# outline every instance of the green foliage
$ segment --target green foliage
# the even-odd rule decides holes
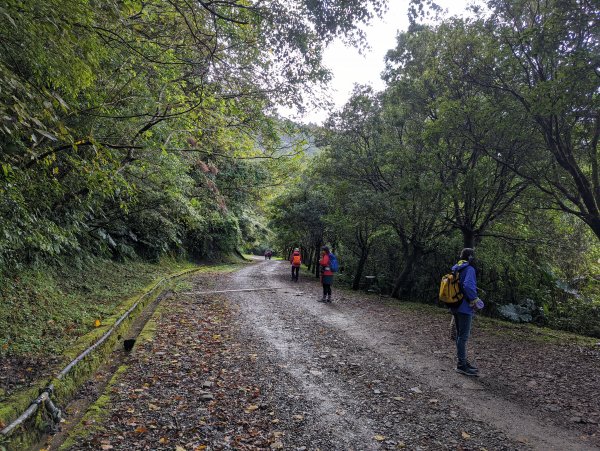
[[[289,172],[301,151],[301,140],[281,146],[280,133],[295,134],[289,125],[269,117],[272,103],[299,103],[312,87],[328,79],[321,62],[323,44],[342,34],[350,40],[361,40],[358,24],[381,12],[384,1],[357,2],[342,10],[331,3],[296,1],[297,9],[277,0],[254,5],[233,1],[207,5],[185,2],[90,2],[86,0],[10,2],[1,5],[0,39],[3,49],[0,58],[0,265],[3,271],[15,271],[37,263],[58,263],[89,254],[122,258],[140,255],[154,260],[169,252],[187,252],[204,257],[232,251],[239,245],[238,221],[243,211],[256,207],[260,187]]]
[[[341,111],[333,114],[319,135],[320,153],[303,176],[301,187],[314,187],[326,209],[315,208],[308,196],[300,196],[292,188],[275,201],[274,226],[282,246],[306,241],[306,230],[318,230],[323,241],[333,243],[341,256],[345,272],[337,277],[359,289],[366,275],[377,275],[381,289],[400,299],[436,300],[440,277],[455,263],[462,247],[476,247],[480,272],[479,280],[490,315],[497,315],[502,305],[534,302],[536,322],[597,336],[598,283],[598,204],[598,145],[600,130],[597,126],[597,75],[592,70],[599,43],[597,19],[589,2],[548,2],[537,6],[525,0],[490,0],[487,16],[479,9],[468,19],[446,18],[433,25],[420,25],[416,21],[426,2],[413,2],[413,22],[408,32],[399,35],[397,47],[387,52],[386,89],[380,94],[359,85]]]
[[[5,278],[0,289],[2,304],[0,311],[0,355],[12,355],[46,353],[59,356],[80,336],[92,330],[96,319],[102,320],[112,315],[116,307],[127,297],[132,295],[161,275],[190,265],[164,259],[159,265],[133,261],[118,263],[112,261],[95,259],[86,262],[79,267],[58,268],[48,267],[24,271],[16,278]]]

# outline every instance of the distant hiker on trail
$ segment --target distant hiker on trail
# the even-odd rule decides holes
[[[268,250],[265,250],[264,257],[265,255],[265,260],[269,259],[270,260],[272,255],[272,251],[270,249],[266,249]]]
[[[319,262],[320,267],[321,271],[321,280],[323,288],[323,293],[322,302],[331,302],[331,286],[333,282],[333,277],[334,273],[330,266],[331,254],[329,249],[327,246],[323,246],[321,250],[321,258]]]
[[[450,309],[454,318],[456,329],[457,366],[455,371],[468,376],[478,376],[478,368],[471,365],[467,359],[467,342],[470,335],[473,316],[477,309],[483,308],[483,303],[479,298],[477,292],[477,282],[476,280],[477,270],[474,264],[474,249],[470,248],[464,248],[461,253],[460,258],[458,263],[452,267],[452,271],[459,273],[459,282],[461,291],[463,295],[463,299],[457,306]]]
[[[299,276],[299,272],[301,265],[302,261],[300,252],[299,248],[295,248],[290,259],[291,266],[292,280],[298,282]]]

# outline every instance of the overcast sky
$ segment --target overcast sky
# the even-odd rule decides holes
[[[397,31],[406,31],[408,24],[407,12],[409,0],[389,0],[389,8],[385,16],[381,19],[377,19],[366,29],[367,39],[371,49],[361,56],[356,49],[344,46],[340,41],[336,41],[325,50],[324,57],[325,65],[332,70],[333,79],[330,85],[331,97],[337,109],[341,108],[348,99],[355,83],[372,85],[376,90],[383,90],[384,83],[379,76],[384,68],[384,57],[388,50],[395,47]],[[311,122],[321,124],[328,116],[328,111],[310,111],[303,117],[296,117],[292,111],[281,109],[280,114],[306,123]],[[462,13],[469,2],[465,0],[437,0],[437,4],[447,9],[450,15]]]

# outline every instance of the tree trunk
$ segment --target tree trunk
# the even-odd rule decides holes
[[[466,248],[475,248],[476,234],[472,229],[468,228],[461,228],[461,230],[463,237],[463,247]]]
[[[362,275],[367,259],[368,254],[368,250],[362,248],[361,254],[354,277],[352,285],[352,290],[358,290],[360,286],[360,282]]]
[[[393,297],[399,299],[401,295],[406,291],[407,287],[409,287],[414,269],[415,265],[420,258],[421,250],[417,248],[412,248],[408,253],[405,261],[405,265],[402,271],[399,275],[396,281],[393,289],[391,295]]]
[[[320,266],[319,264],[321,243],[317,243],[315,247],[315,254],[314,259],[315,263],[314,274],[315,272],[315,277],[318,278],[320,277]]]
[[[599,240],[600,240],[600,217],[595,216],[591,215],[587,215],[589,216],[584,217],[584,221],[588,224]]]

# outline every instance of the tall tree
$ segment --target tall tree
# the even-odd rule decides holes
[[[414,272],[422,257],[430,251],[436,240],[448,228],[438,213],[442,208],[444,196],[437,177],[430,170],[428,151],[423,140],[415,140],[406,130],[410,123],[394,115],[388,115],[386,109],[390,106],[387,97],[384,103],[367,88],[357,87],[353,96],[339,114],[333,116],[328,124],[329,133],[327,153],[332,177],[345,180],[371,192],[376,199],[375,208],[362,214],[372,214],[384,224],[388,224],[396,233],[401,251],[401,264],[398,269],[392,295],[396,297],[410,290]]]
[[[529,184],[490,155],[490,148],[502,154],[506,161],[517,161],[516,156],[521,149],[519,138],[527,137],[530,130],[518,122],[505,129],[497,122],[497,109],[502,99],[488,99],[476,87],[464,80],[463,74],[473,72],[468,59],[460,58],[466,51],[478,52],[478,38],[466,34],[461,20],[455,20],[435,28],[413,26],[409,32],[398,37],[398,48],[388,52],[386,78],[389,85],[386,94],[389,103],[396,106],[399,112],[393,114],[405,125],[406,132],[429,149],[431,169],[439,178],[447,194],[445,213],[449,223],[462,233],[464,247],[473,247],[486,233],[491,224],[507,213]],[[510,109],[510,103],[501,106]],[[407,123],[417,124],[408,128]]]
[[[491,0],[486,3],[491,13],[473,22],[471,28],[481,41],[480,51],[466,55],[478,70],[464,74],[466,79],[494,96],[510,96],[515,102],[516,109],[498,112],[514,123],[526,118],[536,133],[538,145],[521,153],[525,164],[517,168],[512,161],[505,161],[501,153],[497,159],[527,179],[550,198],[555,208],[578,217],[600,238],[600,183],[598,142],[600,138],[600,98],[597,93],[600,83],[600,21],[597,4],[586,0],[551,1],[541,2],[526,0]]]

